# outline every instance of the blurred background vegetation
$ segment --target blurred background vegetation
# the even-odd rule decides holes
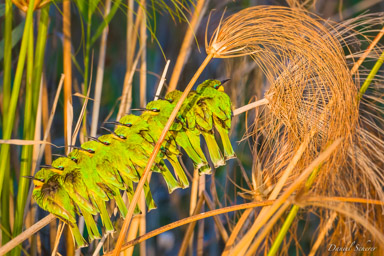
[[[162,96],[167,89],[187,31],[192,25],[191,18],[196,7],[196,1],[174,0],[123,0],[104,1],[88,0],[70,1],[70,57],[72,76],[68,85],[64,84],[70,94],[61,93],[47,140],[58,146],[68,145],[66,137],[72,134],[66,123],[71,122],[73,130],[84,103],[84,98],[90,85],[90,98],[94,99],[97,80],[101,79],[102,88],[99,111],[94,115],[94,100],[88,102],[81,130],[77,137],[76,146],[84,141],[87,135],[99,135],[106,132],[100,128],[106,120],[116,120],[124,86],[133,70],[131,108],[145,106],[146,102],[153,100],[166,63],[170,61]],[[42,140],[65,64],[65,35],[63,31],[63,1],[34,1],[46,4],[29,15],[32,20],[28,20],[28,1],[16,1],[19,5],[11,4],[12,0],[0,0],[0,99],[1,103],[0,136],[4,139]],[[3,143],[1,150],[2,172],[1,181],[1,242],[4,244],[47,214],[29,199],[30,182],[21,176],[35,174],[38,145],[30,146],[11,145],[8,155]],[[249,192],[249,181],[253,164],[252,141],[242,139],[248,126],[252,124],[252,116],[245,123],[245,114],[234,118],[231,138],[239,161],[232,160],[225,166],[218,169],[214,175],[206,176],[206,189],[214,204],[219,207],[244,202],[252,196]],[[204,49],[205,32],[209,18],[208,35],[212,34],[211,28],[215,28],[225,10],[227,15],[246,7],[258,5],[276,5],[289,6],[285,0],[264,0],[205,0],[199,14],[195,36],[190,39],[185,50],[185,59],[180,62],[184,64],[176,88],[182,91],[206,55]],[[227,60],[213,60],[197,82],[210,78],[219,79],[231,78],[226,88],[235,108],[245,105],[251,100],[263,97],[265,80],[261,72],[250,58],[239,58]],[[151,179],[152,192],[158,208],[146,214],[146,231],[151,230],[190,215],[191,189],[178,190],[169,195],[166,187],[156,174]],[[356,16],[365,12],[384,12],[384,2],[380,0],[318,0],[307,4],[308,9],[323,18],[337,21]],[[19,248],[13,251],[13,255],[49,255],[54,247],[58,223],[53,223],[22,244],[23,250]],[[186,226],[162,234],[146,242],[146,255],[177,255]],[[224,245],[213,219],[207,219],[202,227],[204,232],[195,231],[194,248],[204,249],[204,255],[219,255]],[[301,244],[304,252],[308,252],[312,234],[316,228],[316,221],[300,226],[303,237]],[[54,154],[65,154],[65,149],[47,146],[41,163],[50,163]],[[236,222],[239,212],[220,216],[223,225],[230,229]],[[72,249],[64,242],[68,236],[63,235],[57,251],[63,255],[73,255]],[[73,107],[73,117],[64,118],[66,106],[70,101],[70,96]],[[91,255],[96,245],[92,244],[89,248],[82,249],[82,254]],[[104,27],[109,27],[104,44],[102,38]],[[186,159],[187,168],[192,178],[191,163]],[[12,13],[8,27],[5,14]],[[29,36],[24,34],[27,26],[32,32]],[[104,66],[99,64],[103,59],[103,49],[105,53]],[[18,85],[19,92],[10,97]],[[26,57],[25,65],[18,60]],[[140,249],[137,245],[134,254],[138,254]],[[91,124],[97,115],[99,120]],[[117,219],[117,225],[121,224],[121,219]],[[194,254],[202,255],[197,249]],[[43,37],[46,29],[46,43]]]

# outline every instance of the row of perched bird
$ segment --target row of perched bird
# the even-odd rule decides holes
[[[53,161],[52,165],[40,169],[33,178],[34,185],[33,198],[41,208],[55,215],[69,225],[77,247],[83,247],[87,245],[77,226],[76,213],[84,217],[90,240],[100,238],[99,230],[93,216],[99,213],[107,234],[114,231],[106,206],[105,202],[113,198],[122,216],[127,215],[127,209],[119,191],[126,191],[130,201],[134,193],[133,184],[138,182],[143,172],[156,143],[170,115],[181,96],[182,92],[176,90],[169,93],[162,99],[149,102],[140,116],[128,115],[115,122],[116,128],[111,134],[103,135],[86,142],[64,157],[60,157]],[[180,147],[185,151],[201,174],[211,174],[211,169],[201,148],[200,135],[204,137],[212,163],[216,167],[224,165],[225,161],[235,156],[228,135],[231,124],[232,111],[230,97],[225,93],[221,82],[217,80],[207,80],[198,86],[196,90],[189,93],[168,133],[154,164],[152,171],[161,173],[168,187],[170,193],[175,189],[188,187],[189,183],[183,168],[179,163]],[[144,186],[145,197],[148,210],[156,208],[148,182]],[[215,139],[214,130],[220,135],[224,152],[223,155]],[[176,179],[164,163],[165,158],[172,165]],[[136,205],[136,213],[141,211]]]

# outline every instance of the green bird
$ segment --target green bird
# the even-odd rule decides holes
[[[194,128],[191,130],[187,123],[187,117],[190,113],[193,104],[188,97],[183,103],[176,117],[176,122],[181,124],[182,128],[179,128],[179,132],[182,131],[183,138],[187,137],[193,149],[198,155],[201,161],[201,164],[196,166],[199,170],[199,174],[211,174],[211,169],[207,162],[204,154],[201,148],[200,133],[199,129],[195,129],[195,124],[190,126]],[[165,96],[165,100],[169,101],[173,106],[177,106],[176,105],[180,98],[182,94],[182,92],[178,90],[173,90],[175,91],[170,92]],[[164,112],[170,115],[169,110]],[[193,118],[189,120],[194,120],[194,118]]]
[[[39,171],[38,171],[33,179],[33,182],[35,186],[32,195],[33,198],[41,208],[53,214],[65,223],[67,224],[71,231],[75,244],[76,248],[86,247],[88,245],[82,236],[77,226],[76,219],[75,211],[75,207],[73,202],[64,188],[60,184],[59,180],[61,176],[47,169],[43,168]]]
[[[95,170],[96,169],[95,165],[90,157],[94,153],[90,150],[88,151],[84,149],[80,148],[75,148],[72,152],[68,154],[68,157],[74,161],[73,163],[68,166],[63,166],[64,170],[69,167],[75,168],[72,166],[79,167],[78,171],[79,175],[78,184],[74,184],[75,189],[85,187],[87,190],[92,203],[92,204],[96,206],[99,211],[102,222],[105,228],[107,233],[115,232],[107,210],[105,203],[107,201],[109,201],[108,195],[113,196],[114,194],[112,190],[105,184],[99,175]]]
[[[109,147],[112,153],[117,158],[127,166],[129,171],[128,173],[124,172],[125,171],[120,172],[122,178],[125,184],[129,183],[129,181],[138,182],[140,177],[141,176],[148,161],[148,157],[143,150],[141,150],[132,144],[130,144],[127,138],[113,134],[109,134],[98,137],[98,139]],[[156,208],[156,205],[153,199],[148,182],[146,181],[144,185],[144,190],[146,202],[149,211]],[[135,173],[135,179],[129,179]],[[133,194],[128,196],[132,199]]]
[[[167,159],[171,164],[174,170],[174,172],[182,188],[186,188],[190,185],[187,177],[183,168],[180,164],[178,158],[180,154],[179,150],[177,148],[176,142],[174,137],[168,133],[161,147],[161,156]],[[141,116],[148,124],[150,129],[146,132],[147,136],[145,137],[151,140],[148,142],[155,144],[158,140],[164,128],[164,124],[163,124],[161,119],[158,118],[159,109],[154,108],[152,109],[147,109],[143,112]]]
[[[120,119],[115,130],[115,132],[118,136],[122,136],[126,138],[128,143],[135,145],[139,148],[145,151],[148,156],[153,152],[154,146],[143,137],[142,132],[149,130],[149,126],[141,117],[134,115],[126,115]],[[167,185],[169,193],[172,193],[175,189],[180,188],[179,184],[175,179],[165,164],[159,153],[155,159],[156,164],[153,169],[153,171],[160,172],[163,177]]]
[[[86,151],[93,152],[90,156],[96,167],[96,170],[100,177],[103,181],[113,192],[113,198],[114,198],[122,217],[125,218],[127,213],[127,209],[125,204],[120,194],[120,190],[125,190],[125,187],[117,168],[115,168],[114,163],[114,159],[116,154],[112,154],[108,145],[104,144],[96,139],[96,141],[88,141],[82,144],[81,148],[85,149]]]
[[[74,202],[76,202],[79,207],[82,211],[88,230],[92,230],[92,233],[100,237],[96,224],[92,223],[93,217],[90,219],[87,213],[92,214],[100,213],[103,224],[105,227],[107,232],[113,232],[113,227],[108,214],[104,201],[108,201],[108,198],[105,192],[94,182],[93,178],[85,180],[87,179],[85,178],[91,175],[88,170],[84,169],[83,164],[79,164],[77,153],[80,150],[76,149],[70,153],[69,157],[61,157],[52,162],[52,167],[61,171],[61,179],[60,181],[62,185],[66,190]]]
[[[221,82],[217,80],[207,80],[200,84],[197,88],[196,92],[200,95],[201,99],[198,101],[203,101],[211,110],[213,115],[213,119],[214,125],[219,134],[221,138],[224,150],[224,156],[226,160],[236,157],[232,147],[229,137],[229,131],[231,127],[232,113],[232,106],[231,101],[228,95],[224,92],[224,88]]]
[[[81,175],[80,170],[73,161],[68,158],[64,157],[60,157],[53,161],[51,171],[60,175],[58,178],[61,186],[63,187],[70,197],[76,204],[80,210],[83,217],[89,234],[89,238],[91,241],[95,239],[101,238],[99,231],[95,222],[92,215],[96,215],[98,211],[93,205],[90,200],[86,187],[81,179]]]
[[[213,115],[211,110],[205,102],[200,100],[202,97],[194,91],[191,91],[188,95],[187,99],[184,101],[177,117],[182,123],[185,127],[186,130],[192,131],[196,133],[202,134],[206,142],[208,150],[211,160],[215,167],[225,165],[225,160],[216,141],[214,136],[213,123]],[[165,98],[173,101],[177,100],[178,101],[180,97],[181,93],[174,93],[166,96]],[[210,173],[210,170],[205,171]]]
[[[187,154],[193,162],[196,169],[203,169],[199,172],[204,172],[208,169],[210,171],[207,161],[204,154],[201,149],[200,144],[200,138],[198,133],[187,132],[183,124],[176,119],[176,122],[174,122],[170,129],[170,132],[175,139],[176,143],[184,149]],[[177,101],[171,103],[167,100],[158,100],[156,101],[149,102],[146,108],[149,110],[158,110],[157,114],[157,118],[164,127],[171,113],[176,105]]]

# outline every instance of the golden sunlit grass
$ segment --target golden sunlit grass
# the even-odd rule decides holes
[[[288,255],[289,245],[296,247],[298,252],[302,253],[298,230],[300,219],[315,215],[320,227],[314,234],[311,255],[323,255],[331,242],[345,244],[353,240],[373,241],[378,253],[384,251],[384,219],[382,214],[384,202],[384,141],[383,77],[376,74],[384,60],[380,46],[376,45],[384,33],[384,29],[377,29],[376,25],[383,27],[384,19],[379,15],[365,15],[339,23],[325,20],[303,9],[312,1],[292,1],[287,1],[292,8],[272,6],[261,6],[246,8],[226,17],[224,13],[208,41],[209,18],[205,41],[206,57],[190,80],[169,119],[142,175],[124,221],[110,242],[105,235],[93,248],[96,255],[103,245],[107,255],[133,254],[132,246],[141,243],[140,254],[146,255],[145,240],[180,226],[188,224],[180,250],[179,255],[185,254],[189,247],[201,255],[204,247],[204,218],[214,217],[217,235],[225,244],[221,255]],[[264,98],[247,105],[241,100],[234,110],[234,125],[242,113],[257,108],[253,120],[250,111],[245,119],[247,130],[242,139],[252,141],[253,163],[251,178],[242,170],[249,188],[242,188],[244,197],[251,202],[223,207],[217,199],[216,190],[211,188],[213,199],[209,195],[205,178],[194,173],[190,196],[190,216],[147,233],[145,214],[133,216],[134,208],[138,202],[145,182],[150,179],[150,169],[165,137],[183,101],[212,58],[229,59],[248,56],[255,64],[244,63],[248,66],[260,68],[265,80],[263,84]],[[138,91],[139,105],[146,106],[148,40],[146,36],[150,17],[145,0],[135,8],[134,0],[129,0],[127,15],[127,46],[125,75],[120,105],[117,115],[117,120],[131,109],[133,98],[132,92],[136,67],[140,67]],[[92,65],[86,79],[90,84],[84,93],[83,106],[76,127],[72,133],[73,112],[72,107],[71,10],[70,1],[63,2],[64,109],[65,145],[75,144],[82,120],[86,114],[92,79]],[[196,29],[201,19],[200,15],[206,3],[202,0],[197,3],[172,75],[170,90],[175,89]],[[105,27],[102,37],[96,83],[96,92],[91,135],[96,136],[107,44],[108,27]],[[0,255],[16,246],[53,220],[54,216],[50,215],[31,227],[0,249]],[[244,210],[231,226],[221,222],[217,215]],[[362,66],[366,58],[380,61],[371,69]],[[161,92],[169,65],[168,61],[156,91]],[[104,18],[108,17],[112,2],[107,0]],[[196,244],[193,234],[197,220],[199,221]],[[41,141],[21,140],[18,144],[37,143]],[[61,230],[54,241],[54,252],[57,248]],[[67,237],[67,246],[72,244],[70,233]],[[35,1],[35,8],[47,1]],[[375,40],[371,41],[371,33],[378,34]],[[82,127],[81,135],[86,135],[86,126]],[[17,143],[9,138],[2,143]],[[239,84],[233,90],[246,88]],[[39,151],[40,161],[42,156],[43,144]],[[53,117],[52,113],[47,128],[49,129]],[[205,204],[210,211],[202,212]],[[46,132],[43,141],[48,140]],[[68,249],[69,256],[74,249]]]

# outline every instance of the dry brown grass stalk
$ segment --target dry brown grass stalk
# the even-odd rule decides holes
[[[186,232],[185,233],[178,255],[181,256],[186,254],[187,247],[191,244],[193,233],[194,228],[196,224],[196,222],[192,222],[188,227]],[[205,198],[201,196],[197,202],[196,207],[194,207],[193,214],[192,212],[191,216],[198,214],[200,212],[203,205],[204,199]]]
[[[330,157],[341,143],[342,141],[341,139],[337,139],[332,144],[311,163],[305,169],[285,191],[284,191],[282,195],[278,197],[272,206],[268,209],[261,212],[252,226],[249,230],[231,252],[232,255],[244,255],[247,251],[253,240],[253,239],[262,226],[270,219],[279,208],[289,197],[293,192],[295,192],[309,176],[314,169],[321,164]]]
[[[138,8],[142,9],[143,15],[141,16],[140,27],[140,38],[139,42],[140,44],[140,48],[144,50],[143,51],[141,55],[140,64],[141,64],[140,71],[140,107],[145,107],[146,103],[147,81],[147,51],[146,47],[147,45],[147,17],[146,10],[147,12],[146,4],[146,0],[141,0],[140,3],[140,7]]]
[[[244,224],[247,220],[252,211],[252,209],[247,209],[241,216],[237,222],[233,230],[232,231],[230,236],[226,243],[226,245],[222,254],[222,256],[227,256],[230,250],[230,249],[234,243],[240,231]]]
[[[63,46],[63,66],[65,78],[64,83],[64,139],[66,148],[70,144],[71,136],[72,123],[71,121],[73,117],[72,102],[72,76],[71,43],[71,3],[69,0],[65,0],[63,3],[63,41],[64,39]]]
[[[101,101],[101,97],[103,85],[104,72],[107,44],[107,38],[109,30],[108,24],[104,29],[101,38],[97,71],[95,85],[94,101],[93,105],[92,116],[91,130],[90,135],[94,137],[96,136],[98,124],[100,107]],[[107,17],[110,12],[112,0],[106,0],[105,5],[104,18]]]
[[[310,252],[308,256],[314,256],[322,243],[326,235],[332,227],[334,222],[337,217],[337,213],[335,212],[332,213],[332,214],[325,225],[322,227],[315,242],[312,247]]]
[[[165,83],[166,77],[167,72],[169,67],[170,61],[171,60],[167,60],[167,61],[161,76],[160,79],[156,92],[154,99],[154,100],[158,100],[159,98],[159,94],[160,96]]]
[[[215,224],[218,229],[222,239],[226,243],[229,237],[227,232],[222,222],[218,216],[213,216],[213,218],[215,222]],[[211,199],[206,191],[205,190],[203,194],[204,198],[204,199],[210,211],[212,211],[215,209],[213,201]]]
[[[131,107],[132,95],[132,82],[136,67],[138,63],[140,57],[142,53],[143,49],[141,48],[138,52],[136,57],[132,65],[132,69],[126,72],[124,82],[124,86],[123,88],[121,102],[117,117],[117,119],[119,119],[127,113]]]
[[[384,235],[382,232],[382,230],[365,218],[363,213],[358,212],[358,210],[352,206],[348,206],[344,204],[338,203],[340,204],[333,204],[322,202],[313,202],[309,204],[307,204],[312,206],[326,208],[339,213],[346,216],[351,219],[356,221],[356,223],[360,224],[365,229],[372,234],[375,239],[378,243],[380,245],[384,244]],[[378,250],[382,250],[381,245]]]
[[[192,216],[197,209],[198,204],[202,198],[198,198],[199,180],[199,176],[198,169],[194,169],[194,170],[191,182],[190,200],[189,203],[190,206],[189,211],[189,216]],[[193,244],[193,228],[191,234],[186,233],[179,251],[179,255],[185,251],[186,249],[185,245],[186,241],[189,241],[189,250],[192,248]],[[187,234],[192,238],[186,240]],[[198,209],[199,212],[202,209]],[[190,228],[189,226],[188,229]]]
[[[277,200],[269,200],[261,202],[255,202],[225,207],[221,209],[212,210],[207,212],[194,215],[175,222],[159,228],[148,233],[133,240],[131,240],[122,247],[123,250],[129,248],[133,248],[133,246],[142,242],[157,235],[189,223],[194,223],[199,220],[202,219],[219,215],[227,212],[244,209],[248,209],[250,210],[255,207],[266,206],[273,204]],[[325,198],[312,197],[306,199],[304,203],[311,204],[322,203]],[[368,202],[363,198],[357,200],[351,198],[350,200],[344,199],[344,201],[350,202],[354,202],[358,201],[363,204]],[[188,226],[187,230],[185,238],[190,236],[195,225],[195,224]],[[336,203],[340,198],[326,198],[330,202]],[[185,248],[179,251],[179,255],[185,255],[187,243],[185,243]],[[201,204],[202,206],[203,199],[200,198],[197,206],[197,210]],[[383,204],[384,202],[380,201],[370,203]],[[108,252],[104,255],[110,255],[112,252]],[[275,214],[279,216],[282,214]],[[274,218],[278,218],[275,215]],[[244,221],[247,218],[243,218]],[[276,222],[276,219],[272,220]],[[288,206],[290,204],[285,204]]]
[[[53,248],[51,255],[52,256],[56,256],[57,253],[60,240],[61,237],[65,227],[65,224],[62,222],[60,222],[58,228],[58,232],[56,234],[55,240]]]
[[[11,241],[4,245],[0,248],[0,255],[4,255],[5,254],[24,241],[37,232],[42,228],[47,225],[51,222],[57,219],[56,218],[56,217],[51,214],[49,215],[33,225],[16,237],[11,240]]]
[[[186,59],[190,53],[191,47],[195,33],[200,24],[202,17],[204,17],[206,2],[210,2],[203,0],[198,0],[190,22],[187,30],[176,61],[175,66],[173,70],[169,85],[167,92],[173,91],[177,88],[177,84]]]
[[[235,211],[247,209],[264,206],[270,205],[275,201],[266,200],[266,201],[241,204],[222,208],[207,212],[202,213],[188,217],[183,219],[161,227],[157,229],[152,231],[141,237],[139,237],[134,240],[130,241],[122,246],[122,250],[133,246],[143,241],[153,237],[159,234],[186,224],[190,223],[217,215]],[[108,252],[103,255],[112,255],[113,252]]]
[[[198,222],[197,239],[197,246],[196,250],[197,256],[201,256],[203,255],[204,239],[204,232],[205,220],[202,220]],[[198,193],[199,197],[201,197],[204,199],[201,207],[201,211],[205,212],[205,202],[206,200],[204,196],[204,192],[206,192],[206,176],[204,175],[200,175],[199,178]],[[193,250],[193,246],[191,247],[190,245],[190,249],[191,251]]]

